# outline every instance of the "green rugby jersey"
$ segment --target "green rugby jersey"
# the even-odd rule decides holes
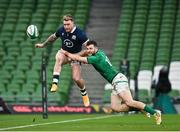
[[[114,68],[109,60],[109,59],[102,50],[98,50],[96,53],[91,56],[87,57],[87,59],[88,63],[93,65],[93,66],[107,81],[111,83],[113,79],[118,73],[118,71]]]

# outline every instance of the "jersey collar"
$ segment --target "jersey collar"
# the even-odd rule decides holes
[[[71,31],[72,34],[75,30],[76,28],[76,27],[75,25]]]
[[[91,55],[95,55],[99,50],[99,49],[93,54]]]

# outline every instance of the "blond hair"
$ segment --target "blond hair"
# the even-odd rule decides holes
[[[63,18],[64,21],[70,21],[68,20],[74,21],[73,18],[74,17],[70,14],[66,14],[68,15],[64,15]]]

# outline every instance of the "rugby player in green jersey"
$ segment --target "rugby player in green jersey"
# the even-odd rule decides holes
[[[114,68],[106,55],[102,50],[98,49],[97,44],[95,41],[88,41],[86,45],[86,49],[87,48],[84,55],[82,56],[76,54],[72,54],[64,50],[62,50],[62,54],[63,53],[68,57],[73,60],[79,61],[85,63],[92,64],[95,69],[110,83],[111,83],[113,87],[111,97],[111,107],[114,111],[119,112],[123,112],[131,110],[132,107],[141,111],[144,111],[151,114],[152,115],[154,115],[156,122],[157,125],[161,124],[162,121],[161,116],[161,111],[153,109],[142,102],[134,100],[132,97],[129,87],[128,81],[125,75],[124,75],[118,71]],[[85,56],[85,54],[89,54],[89,56]],[[124,103],[119,103],[121,101]]]

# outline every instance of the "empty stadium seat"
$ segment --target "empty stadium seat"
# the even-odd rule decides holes
[[[112,85],[108,83],[104,86],[104,91],[103,95],[102,100],[104,104],[110,104],[111,100],[111,97]]]
[[[171,62],[170,65],[169,74],[169,78],[172,86],[172,90],[176,90],[177,92],[177,96],[179,92],[177,91],[180,91],[180,78],[179,80],[180,72],[180,62],[176,61],[178,62],[174,61],[176,62]]]
[[[147,89],[149,92],[151,89],[152,75],[152,71],[146,70],[142,70],[144,71],[140,71],[138,74],[138,80],[139,84],[138,82],[138,88],[141,89]]]
[[[151,95],[152,75],[152,71],[146,70],[141,70],[138,74],[138,90],[139,88],[138,92],[139,96],[139,100],[147,102],[149,101],[150,103],[151,99],[152,95]]]

